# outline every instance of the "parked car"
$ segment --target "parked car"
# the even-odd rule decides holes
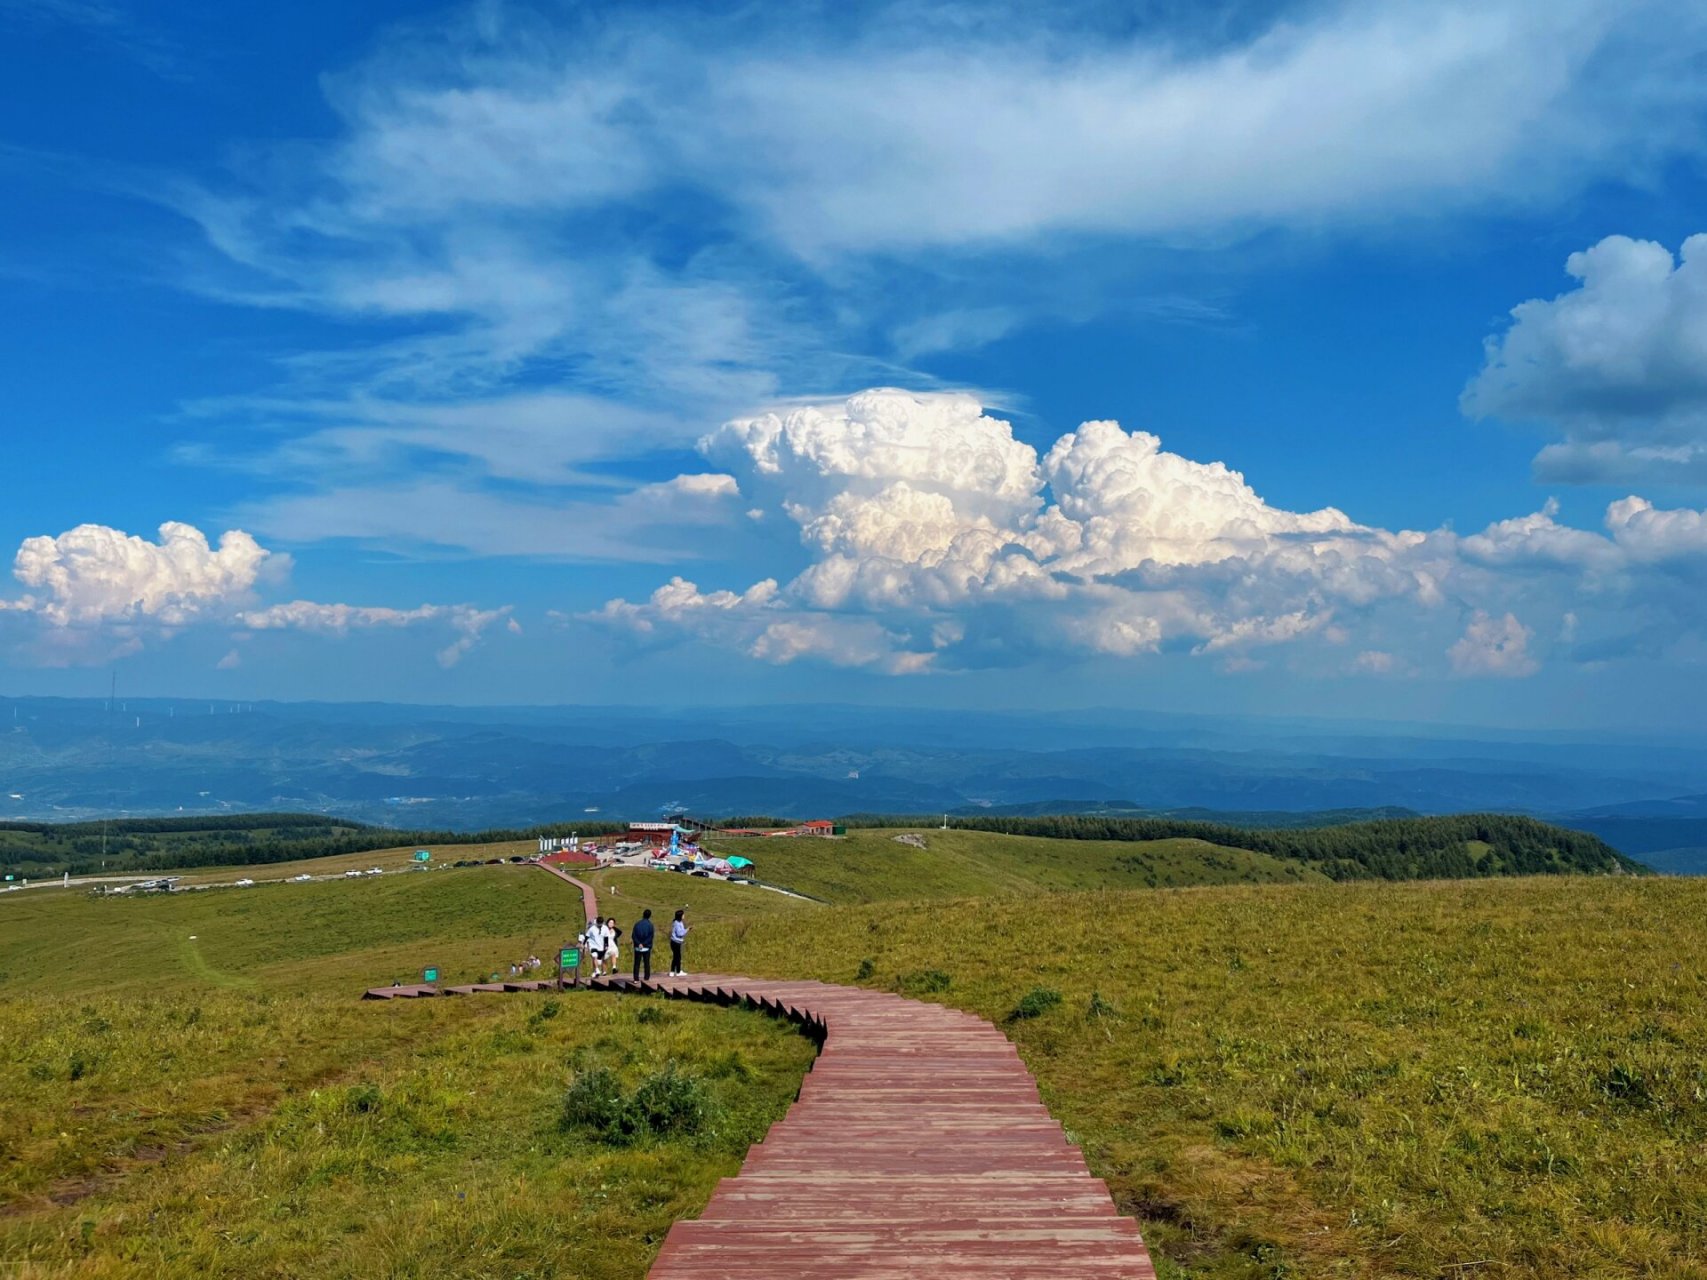
[[[709,871],[702,869],[696,869],[691,872],[692,875],[703,878],[712,878],[711,874]]]
[[[376,867],[372,867],[363,873],[370,876],[383,874],[382,868]]]
[[[238,887],[248,887],[253,886],[254,882],[253,879],[247,878],[241,878],[234,883]]]
[[[490,858],[485,860],[485,865],[501,865],[505,861],[501,858]]]
[[[509,863],[516,864],[522,863],[528,861],[527,857],[520,855],[512,855],[507,860]]]
[[[692,869],[691,864],[679,864],[670,869],[674,871],[684,873],[691,873]]]
[[[290,878],[294,882],[305,882],[313,879],[312,875],[308,873],[303,873]]]

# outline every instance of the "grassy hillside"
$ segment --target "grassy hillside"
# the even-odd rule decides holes
[[[603,913],[614,914],[625,931],[649,907],[658,921],[669,919],[676,909],[686,908],[689,919],[698,924],[720,921],[744,921],[822,911],[819,904],[756,887],[725,883],[669,872],[623,868],[586,872],[581,876],[596,888]]]
[[[1380,878],[1395,880],[1543,874],[1638,874],[1646,869],[1594,835],[1514,814],[1471,813],[1348,823],[1310,828],[1245,827],[1164,817],[1112,817],[1078,814],[1031,817],[970,817],[950,819],[953,827],[990,832],[1080,840],[1150,841],[1177,838],[1191,838],[1311,865],[1337,880]],[[918,820],[871,818],[859,826],[914,826]]]
[[[759,860],[761,876],[844,904],[830,907],[747,886],[637,869],[594,873],[603,906],[627,926],[643,907],[690,910],[689,967],[862,983],[957,1005],[997,1020],[1017,1042],[1054,1110],[1155,1246],[1168,1280],[1497,1276],[1707,1279],[1707,884],[1644,876],[1335,884],[1302,862],[1191,841],[1058,840],[928,829],[858,831],[847,839],[729,842]],[[569,937],[578,922],[574,891],[533,868],[502,866],[132,899],[45,889],[0,897],[0,1257],[27,1261],[32,1275],[640,1276],[669,1220],[693,1211],[792,1095],[811,1049],[783,1026],[731,1011],[580,994],[362,1005],[353,993],[436,963],[449,981],[478,978]],[[564,1089],[575,1072],[607,1067],[625,1089],[657,1076],[671,1059],[694,1078],[712,1117],[697,1134],[617,1148],[557,1125]],[[1214,875],[1227,883],[1177,890],[1146,887]]]
[[[532,867],[508,865],[309,884],[277,884],[167,896],[91,898],[77,890],[35,889],[0,899],[0,996],[31,990],[77,995],[106,990],[176,990],[185,984],[255,989],[360,987],[416,973],[424,963],[437,963],[450,981],[469,981],[532,950],[540,954],[576,931],[579,906],[561,883]]]
[[[367,1004],[355,999],[361,988],[438,962],[449,980],[471,979],[571,935],[579,899],[563,884],[531,868],[508,867],[131,899],[41,889],[0,900],[0,1256],[30,1276],[573,1276],[631,1280],[643,1273],[670,1221],[693,1214],[792,1098],[813,1051],[795,1032],[757,1015],[588,994]],[[574,1076],[604,1067],[625,1090],[662,1077],[668,1063],[690,1080],[697,1130],[615,1146],[560,1122],[564,1090]]]
[[[706,842],[711,850],[754,858],[759,879],[837,904],[1108,887],[1135,888],[1204,884],[1321,881],[1324,877],[1312,868],[1259,853],[1223,847],[1190,838],[1135,842],[1053,839],[917,826],[907,830],[854,828],[845,838],[723,839]]]
[[[1003,1023],[1040,1079],[1047,1100],[1180,1280],[1270,1280],[1274,1277],[1707,1277],[1707,883],[1658,879],[1530,878],[1492,882],[1237,887],[850,907],[816,913],[808,930],[741,930],[715,922],[693,935],[692,968],[820,978],[902,990],[975,1011]]]
[[[474,846],[522,842],[532,851],[535,837],[547,828],[497,829],[470,833],[377,827],[313,814],[235,814],[215,817],[129,818],[59,824],[34,822],[0,822],[0,871],[22,877],[45,878],[67,872],[76,875],[238,866],[268,866],[287,862],[409,847]],[[612,823],[578,823],[582,835],[595,835],[623,829]]]

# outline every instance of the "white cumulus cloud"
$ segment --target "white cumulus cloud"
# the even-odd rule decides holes
[[[249,596],[271,554],[245,532],[235,529],[222,534],[216,550],[201,531],[183,522],[161,524],[157,543],[100,524],[83,524],[57,536],[25,538],[14,559],[14,576],[27,587],[43,593],[28,605],[49,622],[60,626],[121,621],[151,620],[167,626],[182,625],[208,613],[227,609]]]
[[[1687,237],[1677,258],[1662,244],[1615,235],[1569,257],[1565,267],[1578,286],[1551,299],[1531,299],[1512,309],[1512,326],[1487,342],[1485,366],[1465,390],[1462,404],[1471,415],[1544,423],[1563,435],[1539,453],[1535,466],[1540,477],[1568,482],[1616,483],[1649,480],[1672,483],[1707,480],[1707,234]]]
[[[1610,504],[1602,532],[1561,523],[1555,502],[1472,535],[1388,530],[1359,523],[1335,507],[1299,512],[1271,505],[1233,468],[1169,453],[1156,435],[1094,420],[1060,437],[1041,455],[968,396],[875,389],[846,399],[734,420],[702,440],[703,451],[730,471],[729,484],[783,517],[762,528],[789,529],[808,562],[788,579],[778,573],[745,590],[706,590],[677,577],[639,603],[617,598],[589,617],[654,644],[691,636],[777,664],[808,659],[890,671],[939,670],[1070,654],[1132,657],[1169,649],[1219,657],[1228,669],[1250,669],[1253,650],[1316,652],[1333,669],[1397,674],[1426,664],[1423,636],[1437,635],[1453,672],[1525,676],[1540,664],[1516,609],[1563,629],[1566,612],[1591,604],[1585,629],[1603,634],[1629,616],[1695,626],[1695,572],[1707,571],[1707,515],[1687,509],[1664,510],[1636,496]],[[1406,651],[1395,654],[1384,634],[1409,633]],[[1448,644],[1454,609],[1471,623]]]
[[[105,660],[138,650],[148,635],[163,635],[190,625],[220,625],[248,632],[287,630],[339,634],[355,629],[442,626],[454,637],[438,654],[441,665],[452,666],[477,644],[488,626],[510,618],[511,606],[483,610],[471,605],[424,605],[404,609],[299,600],[267,605],[256,601],[261,588],[275,586],[289,572],[289,557],[266,549],[241,529],[224,532],[215,549],[201,530],[179,521],[161,525],[158,543],[106,526],[86,523],[57,536],[25,538],[15,557],[14,576],[33,592],[0,604],[0,611],[31,617],[46,628],[44,660],[55,663]],[[216,665],[228,670],[241,664],[234,648]]]
[[[1509,612],[1497,618],[1478,610],[1469,621],[1463,635],[1446,651],[1453,670],[1467,676],[1522,677],[1534,674],[1540,666],[1527,649],[1533,633]]]

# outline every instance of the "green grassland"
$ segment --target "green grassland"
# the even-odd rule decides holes
[[[690,969],[823,978],[905,991],[975,1011],[1005,1025],[1039,1079],[1048,1102],[1158,1250],[1168,1276],[1223,1280],[1286,1277],[1707,1277],[1707,884],[1690,880],[1540,878],[1476,882],[1228,887],[864,906],[818,912],[802,930],[739,930],[714,921],[691,938]],[[1063,997],[1036,1017],[1013,1018],[1026,994],[1040,987]]]
[[[791,917],[823,910],[820,904],[750,885],[732,884],[670,872],[629,868],[614,868],[586,872],[579,877],[593,885],[599,897],[601,913],[615,915],[625,931],[646,907],[652,909],[656,921],[668,920],[676,909],[686,909],[688,918],[697,925],[715,921],[754,922],[779,916]]]
[[[396,1039],[379,1055],[351,1058],[320,1081],[285,1091],[262,1111],[208,1119],[199,1131],[162,1149],[127,1148],[80,1182],[56,1184],[64,1203],[0,1213],[0,1254],[32,1276],[147,1276],[579,1277],[629,1280],[642,1274],[672,1221],[699,1212],[718,1179],[735,1173],[746,1151],[785,1110],[814,1051],[808,1041],[760,1015],[583,993],[362,1007],[345,995],[343,1012],[284,1000],[250,1011],[254,1037],[361,1034],[356,1021],[386,1026]],[[558,1124],[565,1084],[574,1071],[603,1065],[629,1083],[655,1076],[668,1064],[703,1082],[709,1122],[693,1135],[612,1148]],[[185,1011],[157,1006],[102,1030],[91,1029],[108,1012],[123,1019],[126,1011],[98,1001],[74,1011],[63,1033],[94,1041],[180,1036]],[[204,1023],[243,1013],[227,1000],[192,1004]]]
[[[1326,877],[1307,865],[1261,853],[1215,845],[1199,839],[1168,839],[1132,842],[1058,839],[920,827],[907,829],[855,829],[840,838],[728,838],[707,840],[708,850],[753,858],[761,880],[837,904],[903,899],[929,899],[1098,888],[1149,888],[1199,884],[1320,882]]]
[[[902,991],[990,1016],[1016,1040],[1056,1114],[1151,1240],[1168,1280],[1280,1280],[1284,1277],[1707,1277],[1707,882],[1624,876],[1333,884],[1301,862],[1189,840],[1098,842],[923,829],[857,831],[845,840],[728,841],[723,850],[757,858],[761,877],[839,905],[672,873],[619,869],[589,873],[608,915],[690,913],[689,970],[814,977]],[[50,888],[0,897],[0,1256],[30,1275],[640,1276],[672,1219],[693,1212],[792,1096],[812,1048],[790,1029],[752,1014],[589,993],[364,1004],[354,994],[436,963],[449,981],[474,980],[573,935],[580,905],[572,888],[533,868],[510,865],[140,898],[100,898]],[[692,1136],[614,1147],[556,1123],[566,1084],[577,1071],[605,1066],[632,1087],[673,1061],[699,1081],[713,1121]]]
[[[76,891],[32,890],[0,901],[0,1255],[22,1276],[640,1276],[673,1219],[694,1213],[791,1099],[813,1049],[790,1029],[758,1016],[581,993],[364,1004],[360,990],[438,963],[446,981],[481,979],[532,952],[543,955],[578,928],[579,897],[534,868],[501,866],[392,877],[136,898],[94,898]],[[701,1082],[709,1123],[690,1137],[614,1148],[558,1127],[562,1093],[576,1071],[603,1065],[632,1085],[669,1063]]]
[[[252,878],[258,883],[285,879],[304,873],[316,876],[340,875],[349,870],[363,871],[376,866],[385,871],[414,870],[421,865],[414,862],[414,854],[424,846],[415,842],[382,849],[330,855],[262,865],[237,864],[193,869],[176,873],[184,885],[227,883],[238,877]],[[493,858],[505,860],[512,856],[534,857],[538,846],[533,840],[474,844],[433,844],[426,846],[432,857],[427,869],[440,870],[459,860],[486,861]]]

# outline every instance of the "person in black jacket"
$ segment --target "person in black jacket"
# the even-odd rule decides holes
[[[655,935],[655,928],[651,919],[651,910],[646,908],[642,917],[633,927],[631,938],[633,949],[633,978],[638,981],[643,979],[649,981],[651,977],[650,957]]]

